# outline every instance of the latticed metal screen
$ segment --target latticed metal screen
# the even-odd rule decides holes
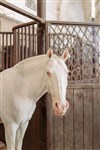
[[[54,51],[56,54],[61,55],[62,52],[67,48],[68,48],[71,56],[67,63],[69,70],[69,78],[70,82],[74,83],[77,82],[81,83],[84,82],[90,82],[88,83],[94,82],[92,83],[100,82],[100,27],[99,25],[87,24],[78,24],[76,23],[74,24],[62,22],[62,23],[55,22],[53,23],[49,22],[48,25],[48,47],[51,47]]]

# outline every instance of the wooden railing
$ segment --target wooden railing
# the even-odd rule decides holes
[[[1,38],[0,45],[0,70],[5,70],[3,69],[9,68],[13,66],[14,59],[14,55],[13,51],[14,53],[13,40],[13,33],[11,32],[0,32],[0,40]]]

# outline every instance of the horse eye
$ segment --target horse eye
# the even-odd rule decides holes
[[[48,71],[47,74],[49,77],[51,75],[50,71]]]

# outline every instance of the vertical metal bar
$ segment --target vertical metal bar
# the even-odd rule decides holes
[[[18,29],[15,29],[16,33],[16,64],[18,61],[18,43],[19,45],[18,40]]]
[[[12,67],[12,34],[10,34],[10,46],[9,44],[10,50],[10,57],[9,55],[10,59],[10,67]]]
[[[8,34],[5,34],[6,38],[6,44],[5,49],[6,49],[5,53],[6,55],[5,60],[6,58],[6,68],[8,68],[8,56],[9,58],[8,54],[9,56],[8,51]]]
[[[12,67],[14,64],[13,63],[14,51],[14,43],[16,43],[12,40],[14,40],[14,36],[13,38],[14,34],[12,32],[11,41],[12,47],[11,45],[12,49]]]
[[[28,37],[29,41],[29,43],[28,41],[29,45],[28,47],[29,53],[28,51],[29,55],[28,55],[30,58],[31,54],[31,31],[30,30],[31,26],[29,24],[28,29],[28,35],[29,39]]]
[[[16,63],[16,46],[17,44],[16,37],[17,39],[16,28],[13,32],[13,65],[17,64]]]
[[[20,33],[21,35],[20,31],[20,27],[18,30],[18,62],[21,60],[20,55]]]
[[[32,56],[34,56],[34,54],[35,50],[36,50],[34,46],[35,43],[34,38],[35,40],[34,36],[35,37],[34,33],[35,35],[34,30],[34,23],[32,26],[32,38],[31,42],[32,48]]]
[[[23,59],[25,59],[25,27],[23,27]]]
[[[27,58],[27,27],[25,25],[25,58]]]
[[[2,34],[2,70],[4,70],[4,34]]]
[[[23,43],[23,35],[24,37],[23,26],[21,29],[21,60],[25,59],[24,58],[24,49],[23,46],[24,48]]]

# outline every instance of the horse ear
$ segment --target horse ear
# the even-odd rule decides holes
[[[68,49],[66,49],[61,56],[61,57],[65,62],[70,56]]]
[[[50,59],[51,58],[53,54],[53,50],[51,48],[47,51],[47,55]]]

